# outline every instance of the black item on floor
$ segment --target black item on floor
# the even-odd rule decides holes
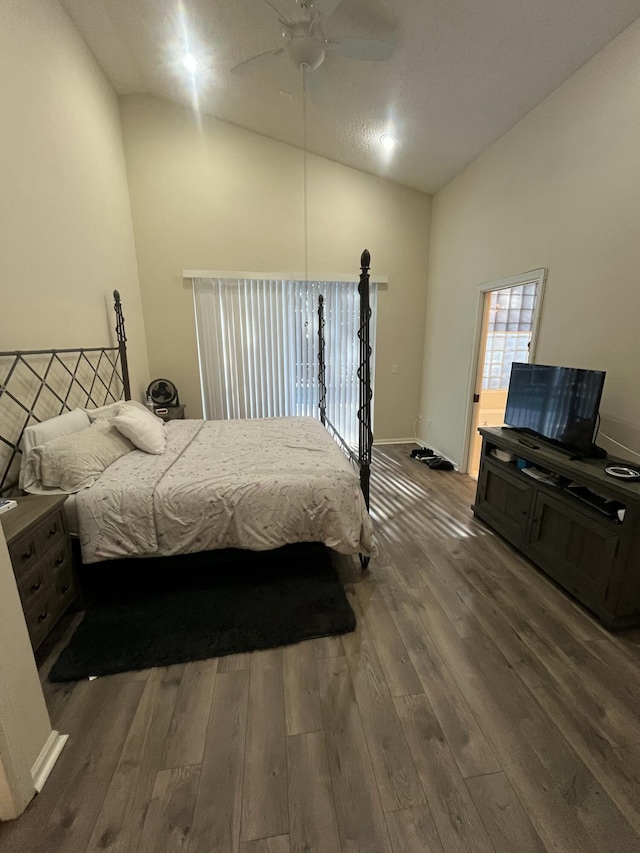
[[[356,621],[325,546],[311,542],[260,552],[233,549],[163,558],[119,560],[83,567],[93,583],[95,597],[84,618],[50,672],[49,680],[59,682],[167,665],[286,645],[313,638],[346,633],[355,629]]]
[[[439,457],[437,457],[432,460],[427,462],[430,468],[436,470],[453,470],[454,466],[450,461]]]
[[[415,458],[421,455],[433,455],[433,451],[425,447],[420,447],[422,448],[413,449],[410,454],[411,458]]]

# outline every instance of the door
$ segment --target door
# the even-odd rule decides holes
[[[477,480],[480,461],[481,437],[478,432],[479,426],[501,426],[504,421],[511,367],[512,362],[533,362],[536,335],[541,304],[545,270],[537,270],[523,275],[480,286],[480,302],[476,354],[472,369],[472,399],[469,409],[468,444],[465,470]]]

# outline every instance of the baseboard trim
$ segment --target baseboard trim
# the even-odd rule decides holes
[[[374,446],[380,446],[398,444],[412,444],[421,447],[429,447],[428,443],[419,438],[400,438],[398,439],[386,439],[374,440]],[[437,448],[432,448],[436,455],[448,460],[453,465],[455,470],[459,472],[459,464],[440,452]]]
[[[68,735],[60,735],[55,729],[51,733],[32,768],[31,774],[35,790],[39,793],[42,789],[58,758],[68,739]]]
[[[378,446],[398,444],[416,444],[416,440],[413,438],[398,438],[396,439],[378,439],[373,442],[374,446]]]

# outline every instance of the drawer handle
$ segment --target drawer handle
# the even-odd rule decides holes
[[[49,538],[50,537],[55,536],[58,530],[58,526],[56,522],[53,527],[49,530],[47,534]]]
[[[30,546],[29,550],[21,555],[21,560],[25,561],[29,560],[32,557],[33,553],[33,546]]]
[[[61,589],[61,593],[64,593],[68,591],[70,587],[70,585],[68,584],[64,584]]]
[[[37,582],[31,586],[31,592],[37,592],[41,587],[41,582]]]
[[[47,611],[43,611],[38,617],[38,622],[42,622],[46,620],[48,616],[48,612]]]
[[[60,555],[55,561],[55,566],[61,566],[64,561],[64,555]]]

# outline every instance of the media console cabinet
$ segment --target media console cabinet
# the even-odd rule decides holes
[[[606,628],[612,630],[640,626],[640,481],[625,481],[608,476],[603,469],[613,463],[604,459],[577,459],[543,442],[506,428],[479,428],[483,440],[480,469],[473,512],[594,613]],[[556,476],[558,484],[550,484],[525,474],[519,466],[524,463]],[[610,508],[608,513],[587,502],[593,495],[593,503],[601,503],[600,499],[619,502],[625,510],[620,515]],[[513,462],[502,461],[495,456],[496,450],[515,456]],[[583,500],[566,489],[570,483],[582,488]]]

